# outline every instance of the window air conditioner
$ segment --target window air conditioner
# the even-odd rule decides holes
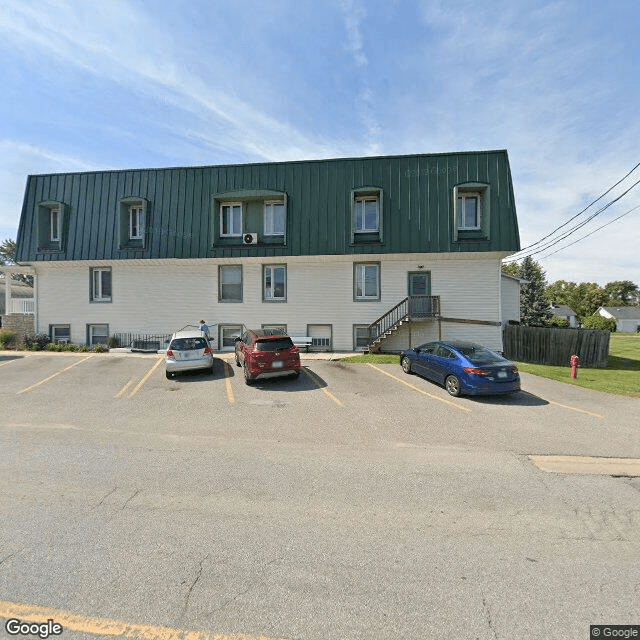
[[[243,244],[247,245],[252,244],[257,244],[258,237],[258,233],[245,233],[243,236]]]

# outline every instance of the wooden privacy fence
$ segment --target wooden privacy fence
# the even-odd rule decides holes
[[[524,362],[563,366],[568,366],[571,355],[578,355],[580,359],[580,366],[592,368],[606,368],[608,364],[609,343],[610,335],[609,331],[600,330],[568,329],[537,327],[531,327],[519,325],[507,325],[504,332],[503,341],[505,355],[510,359]]]

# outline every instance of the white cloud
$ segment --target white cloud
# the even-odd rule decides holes
[[[161,27],[153,24],[153,16],[139,14],[125,0],[113,0],[103,3],[46,2],[42,1],[28,6],[21,2],[5,2],[9,18],[0,24],[0,33],[22,49],[40,49],[52,58],[88,71],[138,92],[144,92],[200,118],[215,130],[223,147],[227,136],[236,150],[268,160],[281,160],[339,154],[339,148],[330,140],[312,138],[290,125],[263,112],[212,83],[214,76],[206,81],[190,72],[173,56]]]

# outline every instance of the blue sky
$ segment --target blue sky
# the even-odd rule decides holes
[[[422,153],[505,148],[509,150],[523,247],[536,241],[579,212],[640,162],[640,57],[637,35],[640,7],[632,0],[594,1],[452,0],[327,0],[321,3],[304,0],[170,0],[0,0],[0,239],[16,237],[26,177],[30,174],[101,169],[176,166],[353,156]],[[549,279],[605,282],[629,278],[640,285],[640,208],[552,257],[547,254],[640,205],[640,184],[581,230],[547,251],[536,254]],[[640,180],[640,168],[589,210],[594,212]]]

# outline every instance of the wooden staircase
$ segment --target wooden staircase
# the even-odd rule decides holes
[[[440,296],[408,296],[375,321],[369,325],[369,351],[376,354],[388,338],[398,332],[403,325],[417,321],[424,321],[428,319],[437,319],[440,315]]]

